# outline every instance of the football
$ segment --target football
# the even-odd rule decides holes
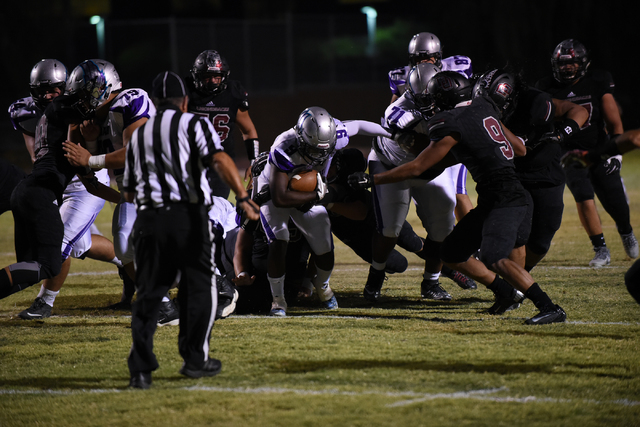
[[[309,171],[303,171],[293,175],[289,182],[289,188],[294,191],[309,192],[315,191],[317,183],[317,171],[313,170]]]

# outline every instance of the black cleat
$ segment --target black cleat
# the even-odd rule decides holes
[[[380,296],[380,291],[386,278],[385,271],[377,270],[370,266],[368,277],[363,291],[363,295],[366,300],[372,302],[376,302]]]
[[[555,323],[563,323],[566,319],[566,313],[559,305],[555,305],[542,309],[539,314],[525,321],[525,324],[532,325],[537,325]]]
[[[175,305],[174,305],[173,301],[169,300],[161,303],[157,324],[160,327],[169,325],[174,326],[179,324],[179,312]]]
[[[52,307],[47,304],[42,297],[37,297],[29,308],[19,313],[19,317],[25,320],[35,320],[47,318],[51,317]]]
[[[113,304],[106,307],[106,309],[108,309],[116,311],[131,311],[132,307],[131,302],[129,301],[120,301],[118,302]]]
[[[209,377],[217,375],[221,370],[221,362],[218,360],[213,358],[209,358],[204,364],[201,368],[196,368],[186,363],[183,366],[180,371],[180,373],[186,376],[193,378]]]
[[[132,374],[130,378],[130,382],[128,386],[129,388],[146,389],[150,389],[152,381],[151,373],[147,373],[139,372],[141,373]]]
[[[497,315],[503,314],[508,311],[514,310],[520,307],[521,303],[524,301],[525,297],[523,293],[514,289],[512,295],[508,298],[496,296],[495,303],[487,310],[488,314]]]
[[[216,313],[216,319],[223,319],[232,314],[235,310],[239,294],[234,284],[222,276],[216,274],[216,279],[218,290],[218,303]]]
[[[438,280],[429,280],[423,279],[421,286],[421,294],[422,298],[435,300],[440,301],[450,301],[452,298],[450,294],[441,287]]]
[[[459,286],[463,289],[477,289],[477,286],[474,280],[460,272],[449,268],[444,265],[440,273],[444,276],[455,282]]]

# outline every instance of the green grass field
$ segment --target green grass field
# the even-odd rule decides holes
[[[300,426],[640,426],[640,308],[626,291],[622,276],[632,262],[625,256],[613,222],[600,207],[605,235],[612,254],[612,265],[597,270],[586,267],[594,252],[578,221],[574,203],[566,193],[564,222],[546,259],[532,272],[536,280],[567,313],[567,323],[541,326],[525,326],[523,321],[537,312],[529,300],[519,309],[495,318],[483,312],[492,303],[492,294],[482,286],[477,290],[462,290],[446,278],[441,283],[455,298],[450,302],[421,301],[419,294],[422,266],[419,259],[411,254],[408,272],[388,278],[380,303],[373,307],[360,297],[369,267],[337,241],[336,267],[331,281],[341,308],[331,312],[310,308],[290,308],[288,318],[232,316],[215,324],[212,337],[212,356],[223,361],[223,372],[215,378],[192,380],[178,374],[182,362],[177,351],[177,327],[160,328],[155,335],[155,348],[160,364],[150,391],[126,390],[129,377],[126,360],[131,343],[130,316],[101,308],[119,300],[121,285],[114,267],[89,260],[73,262],[69,278],[56,301],[52,317],[43,322],[23,321],[16,316],[37,296],[38,285],[0,301],[0,426],[129,426],[133,425]],[[626,156],[622,170],[631,204],[632,222],[640,231],[640,151]],[[13,218],[7,213],[0,217],[0,265],[13,263]],[[109,231],[112,207],[107,205],[96,223],[103,232]]]

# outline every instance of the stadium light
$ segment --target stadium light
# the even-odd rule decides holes
[[[376,51],[375,39],[376,29],[376,24],[377,12],[374,8],[369,6],[361,7],[361,12],[366,15],[367,19],[368,41],[367,56],[374,56]]]
[[[98,15],[95,15],[90,18],[90,22],[92,25],[96,25],[97,38],[98,50],[98,55],[100,59],[105,59],[105,35],[104,18]]]

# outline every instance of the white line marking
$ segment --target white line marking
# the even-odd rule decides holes
[[[333,388],[321,390],[298,389],[275,387],[259,387],[255,388],[239,387],[234,388],[224,387],[193,386],[182,388],[188,391],[205,391],[223,393],[256,394],[284,394],[289,393],[299,395],[357,396],[377,395],[389,397],[408,397],[414,399],[401,400],[384,406],[392,408],[406,406],[438,399],[472,399],[490,401],[501,403],[570,403],[581,402],[585,404],[612,404],[631,407],[640,405],[640,401],[625,399],[609,401],[562,399],[531,396],[522,397],[500,396],[489,396],[496,393],[509,391],[506,387],[446,393],[423,393],[411,391],[384,392],[372,391],[355,392],[351,391],[343,391]],[[0,389],[0,395],[66,395],[89,394],[118,393],[126,390],[120,389],[91,389],[69,390],[54,390],[50,389],[40,390],[22,390]]]

